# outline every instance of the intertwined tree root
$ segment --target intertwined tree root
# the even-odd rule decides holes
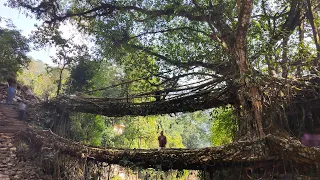
[[[272,135],[268,135],[264,138],[259,139],[252,141],[246,141],[233,143],[225,146],[196,149],[167,149],[158,151],[157,149],[129,149],[101,148],[88,146],[62,138],[49,131],[35,130],[30,128],[17,134],[17,138],[26,142],[33,149],[40,153],[46,151],[55,151],[65,155],[71,156],[80,160],[85,158],[90,161],[101,162],[105,162],[109,164],[118,164],[123,166],[127,166],[147,168],[153,168],[165,170],[172,169],[191,169],[202,170],[208,167],[218,169],[229,167],[233,167],[241,165],[243,167],[253,167],[257,164],[274,162],[279,161],[293,161],[297,163],[316,165],[320,164],[320,149],[316,148],[302,146],[298,140],[288,137]]]

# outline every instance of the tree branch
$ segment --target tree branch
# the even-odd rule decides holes
[[[189,31],[199,32],[209,37],[210,37],[212,36],[208,33],[204,31],[199,30],[191,28],[192,27],[178,27],[176,28],[168,29],[156,31],[151,31],[142,33],[138,35],[131,37],[130,38],[130,39],[135,38],[149,34],[165,33],[168,32],[183,30],[191,30]]]
[[[202,60],[196,60],[185,62],[175,61],[163,55],[157,53],[149,49],[149,48],[136,45],[129,44],[131,45],[128,45],[136,49],[137,49],[154,56],[159,58],[173,65],[183,67],[188,67],[197,66],[207,68],[213,70],[215,70],[220,67],[225,66],[225,62],[224,64],[219,63],[217,64],[203,62]]]

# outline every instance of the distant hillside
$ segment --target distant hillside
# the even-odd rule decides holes
[[[33,72],[34,75],[39,75],[43,73],[46,73],[46,70],[47,64],[46,64],[39,60],[32,60],[29,64],[27,68],[23,68],[25,69],[22,71],[27,72]]]
[[[22,82],[27,85],[32,86],[34,82],[39,76],[47,75],[46,66],[47,68],[46,64],[39,60],[31,60],[31,61],[28,66],[28,67],[22,69],[24,70],[20,73],[18,73],[18,80]],[[34,87],[30,87],[32,88]]]
[[[23,84],[27,85],[33,90],[36,95],[43,98],[52,97],[55,95],[55,92],[57,88],[57,82],[59,75],[58,69],[53,69],[49,74],[47,71],[47,64],[46,64],[41,61],[37,60],[32,60],[29,64],[27,68],[24,68],[22,72],[18,73],[18,81],[22,82]],[[63,74],[63,84],[65,83],[68,76],[68,73],[65,71]]]

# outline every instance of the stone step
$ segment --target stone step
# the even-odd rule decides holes
[[[3,109],[2,114],[6,116],[8,115],[12,116],[16,116],[19,111],[17,110],[4,110]]]
[[[22,127],[24,128],[29,127],[27,125],[22,123],[16,123],[18,124],[15,123],[11,123],[13,124],[1,125],[0,124],[0,129],[4,129],[8,127],[15,127],[19,128]]]
[[[25,129],[28,127],[24,124],[14,125],[9,124],[11,125],[4,126],[0,126],[0,129],[5,129],[9,128],[10,130],[10,128],[15,129],[13,128],[20,129]]]
[[[6,141],[10,140],[11,138],[12,140],[12,136],[11,135],[13,134],[1,133],[0,134],[0,139],[1,137],[0,141],[1,143],[1,140]]]
[[[2,115],[7,118],[5,119],[13,119],[11,118],[15,119],[19,118],[18,113],[19,112],[12,114],[6,114]]]
[[[25,129],[2,129],[4,130],[0,130],[1,133],[11,133],[13,137],[13,134],[17,133]]]
[[[28,123],[18,120],[19,115],[19,111],[17,109],[17,105],[6,105],[0,104],[0,180],[22,180],[26,179],[30,180],[34,179],[35,180],[39,180],[44,179],[38,176],[34,170],[38,167],[34,167],[25,162],[18,162],[16,155],[17,150],[14,144],[14,134],[29,127]]]
[[[16,133],[22,130],[24,130],[27,128],[23,127],[15,127],[17,126],[10,127],[6,126],[8,127],[0,127],[0,133]]]
[[[1,174],[0,175],[0,179],[3,180],[10,180],[10,179],[9,175]]]
[[[1,143],[0,146],[0,148],[10,148],[14,146],[12,143]],[[1,157],[1,153],[0,155]]]
[[[0,142],[11,142],[12,138],[14,134],[15,133],[0,133],[3,135],[0,135]]]
[[[25,125],[25,123],[21,121],[18,121],[14,120],[16,121],[0,121],[0,126],[14,125],[17,126]]]

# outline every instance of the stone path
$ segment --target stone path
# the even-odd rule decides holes
[[[28,127],[27,123],[23,122],[18,120],[18,111],[16,106],[12,105],[0,105],[0,133],[4,133],[8,135],[13,135],[13,134],[25,129]]]
[[[18,132],[27,128],[28,124],[24,122],[18,120],[18,113],[17,106],[11,105],[0,104],[0,180],[41,180],[40,176],[35,172],[38,172],[40,168],[34,166],[32,162],[28,161],[20,161],[17,157],[17,149],[14,143],[14,135]]]

